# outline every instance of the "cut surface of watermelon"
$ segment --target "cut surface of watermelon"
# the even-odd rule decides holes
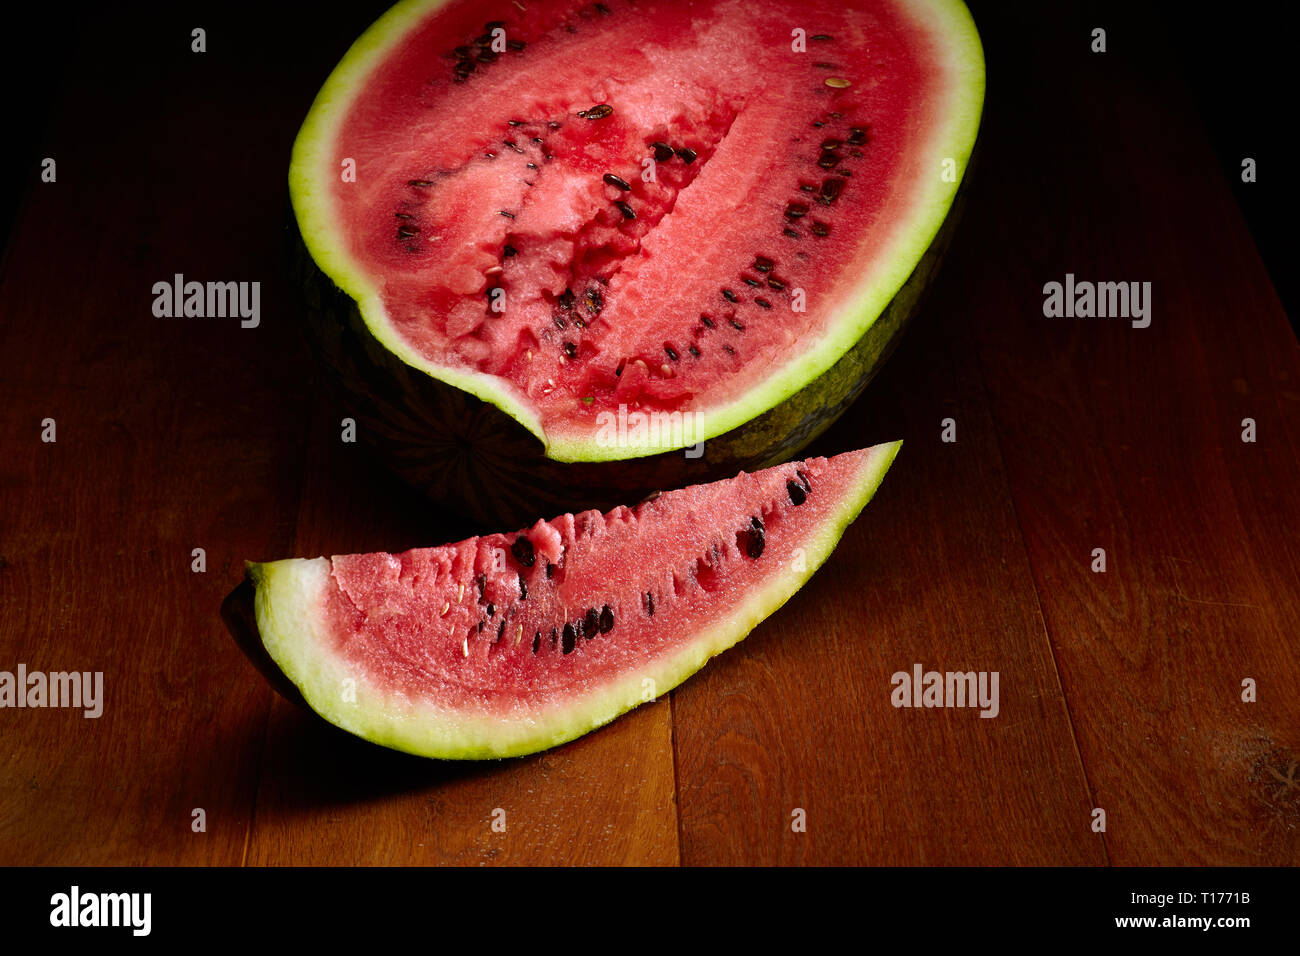
[[[370,332],[402,361],[500,407],[541,439],[552,457],[565,461],[609,460],[686,446],[727,432],[782,402],[832,367],[870,328],[916,267],[945,219],[974,142],[983,95],[983,60],[973,23],[958,0],[896,0],[745,3],[734,0],[587,3],[539,0],[525,4],[411,0],[392,9],[357,42],[323,87],[295,143],[289,180],[298,226],[313,260],[356,303]],[[690,415],[634,448],[602,437],[620,409]]]
[[[425,756],[462,759],[515,756],[569,741],[672,689],[715,655],[737,643],[795,593],[828,556],[880,483],[900,445],[893,443],[827,458],[810,459],[662,494],[633,508],[561,516],[516,534],[496,534],[399,554],[364,554],[250,564],[257,627],[266,651],[312,709],[339,727],[384,746]]]

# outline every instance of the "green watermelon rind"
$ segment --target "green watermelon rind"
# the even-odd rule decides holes
[[[558,746],[598,728],[645,702],[646,678],[658,699],[698,671],[713,657],[736,645],[764,620],[784,605],[831,555],[845,531],[872,498],[901,447],[901,441],[878,446],[866,458],[859,475],[834,511],[808,532],[804,541],[805,571],[778,569],[733,612],[685,644],[675,655],[648,668],[621,675],[611,687],[567,701],[527,720],[440,711],[429,702],[394,700],[369,685],[339,657],[323,652],[331,640],[319,613],[331,570],[328,558],[298,559],[248,564],[248,574],[255,588],[254,610],[258,631],[267,653],[317,714],[345,731],[382,746],[420,756],[452,760],[478,760],[521,756]]]
[[[338,161],[332,148],[355,91],[404,37],[411,26],[443,5],[447,0],[405,0],[385,13],[356,41],[323,85],[294,143],[289,180],[291,200],[303,242],[318,268],[351,299],[370,334],[402,362],[502,410],[542,443],[546,457],[559,462],[598,462],[624,460],[670,452],[738,430],[771,409],[792,402],[789,417],[818,418],[809,427],[818,430],[830,421],[816,414],[816,396],[801,394],[834,368],[866,336],[910,278],[915,279],[953,204],[965,176],[978,131],[985,85],[983,50],[974,23],[962,0],[918,0],[914,8],[925,11],[935,36],[947,44],[940,58],[952,71],[948,103],[939,111],[945,121],[936,125],[925,153],[933,160],[933,174],[912,199],[910,221],[898,227],[888,249],[872,257],[882,267],[871,275],[870,283],[839,308],[840,319],[809,349],[762,383],[718,409],[697,411],[695,434],[687,439],[623,447],[588,439],[548,436],[524,393],[502,379],[433,362],[404,341],[388,319],[379,290],[347,252],[331,220],[332,202],[329,194]],[[870,336],[872,354],[886,355],[891,336]],[[943,161],[952,159],[958,172],[951,182],[943,174]],[[742,436],[746,445],[754,447],[761,436]]]

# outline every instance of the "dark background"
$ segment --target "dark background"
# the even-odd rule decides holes
[[[99,77],[110,88],[126,77],[150,79],[165,85],[170,70],[189,67],[188,32],[196,25],[208,29],[209,45],[201,65],[218,85],[227,71],[247,70],[253,57],[273,66],[288,87],[301,91],[301,120],[321,79],[361,31],[391,4],[361,0],[334,5],[286,2],[255,4],[228,3],[23,4],[4,13],[10,49],[1,68],[7,92],[1,225],[7,236],[20,198],[38,176],[40,160],[55,148],[48,140],[47,119],[61,97],[78,98],[86,89],[67,86],[68,76]],[[1195,94],[1197,111],[1293,326],[1297,316],[1293,248],[1295,226],[1294,169],[1282,145],[1294,137],[1296,3],[1244,3],[1229,5],[1119,2],[1061,4],[1078,27],[1082,51],[1093,25],[1108,29],[1108,50],[1132,60],[1132,27],[1164,33],[1185,81]],[[251,100],[233,104],[228,129],[193,132],[196,140],[213,131],[229,149],[283,152],[285,169],[295,124],[285,123],[282,143],[241,138],[238,110],[261,110],[265,103]],[[1020,34],[982,35],[986,47],[1040,42],[1030,29]],[[1241,183],[1240,164],[1244,155],[1257,158],[1257,183]],[[148,101],[118,101],[121,110],[150,110]],[[969,3],[978,25],[989,0]],[[1053,163],[1052,155],[1024,156],[1024,163]],[[989,96],[997,95],[998,76],[989,74]],[[130,149],[127,143],[103,143],[103,149]],[[1114,143],[1115,148],[1141,148],[1138,144]]]
[[[347,736],[276,697],[229,640],[217,611],[249,560],[397,549],[457,540],[457,529],[337,437],[340,409],[314,385],[296,301],[279,263],[289,147],[317,87],[382,4],[133,7],[82,12],[64,3],[6,13],[6,215],[19,221],[0,274],[0,667],[104,670],[108,701],[97,722],[62,711],[0,711],[0,863],[516,863],[1295,864],[1300,861],[1300,538],[1300,349],[1277,295],[1293,296],[1286,254],[1294,202],[1290,152],[1292,16],[1274,8],[1033,2],[975,4],[989,70],[979,159],[953,243],[923,309],[868,392],[808,452],[822,455],[901,438],[907,443],[872,504],[805,588],[745,641],[664,698],[566,746],[521,760],[467,767],[406,758]],[[150,288],[173,273],[262,282],[262,327],[154,319]],[[1041,286],[1066,274],[1154,283],[1153,325],[1044,320]],[[888,675],[911,666],[1001,672],[1002,715],[892,709]],[[36,182],[44,154],[59,159],[57,188]],[[494,835],[484,824],[495,807],[509,808],[509,833]],[[1261,182],[1240,184],[1241,156],[1258,158]],[[1094,25],[1108,29],[1108,54],[1087,51]],[[189,53],[192,26],[208,30],[208,54]],[[45,415],[58,418],[58,444],[37,439]],[[791,807],[808,809],[808,833],[790,832]],[[193,547],[207,548],[207,573],[190,573]],[[193,807],[207,808],[207,832],[190,831]],[[1259,681],[1255,704],[1239,699],[1244,677]],[[1095,547],[1110,556],[1105,575],[1088,568]],[[1241,441],[1243,418],[1258,420],[1258,442]],[[1107,832],[1090,829],[1093,808],[1108,811]],[[946,417],[957,421],[957,443],[939,440]]]

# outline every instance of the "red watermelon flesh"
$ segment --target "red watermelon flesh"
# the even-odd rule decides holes
[[[602,414],[626,408],[693,412],[709,436],[771,407],[835,361],[900,286],[938,227],[956,184],[940,185],[942,159],[964,160],[975,134],[967,116],[954,125],[979,49],[963,7],[948,0],[744,3],[733,0],[574,2],[484,3],[404,3],[371,31],[383,54],[343,63],[347,97],[326,88],[295,152],[294,191],[304,238],[322,267],[357,300],[382,341],[416,364],[502,404],[531,425],[562,459],[593,457]],[[347,162],[355,163],[355,179],[338,174]]]
[[[515,534],[496,534],[399,554],[360,554],[249,565],[256,592],[256,620],[265,649],[314,709],[339,726],[386,746],[437,757],[495,757],[531,752],[571,739],[668,690],[746,634],[794,593],[828,555],[880,482],[899,447],[894,443],[824,459],[811,459],[663,494],[634,508],[566,515]]]

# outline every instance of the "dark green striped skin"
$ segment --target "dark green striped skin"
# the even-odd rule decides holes
[[[494,406],[402,362],[371,334],[354,303],[312,261],[290,215],[291,267],[304,300],[307,336],[324,370],[327,384],[357,424],[359,439],[404,480],[436,502],[485,529],[528,526],[540,516],[633,503],[653,491],[716,480],[792,460],[856,400],[896,346],[939,265],[959,215],[964,183],[942,228],[902,288],[872,326],[834,366],[782,402],[727,433],[705,441],[703,456],[691,460],[681,451],[615,461],[566,463],[544,457],[542,443],[521,425]]]

